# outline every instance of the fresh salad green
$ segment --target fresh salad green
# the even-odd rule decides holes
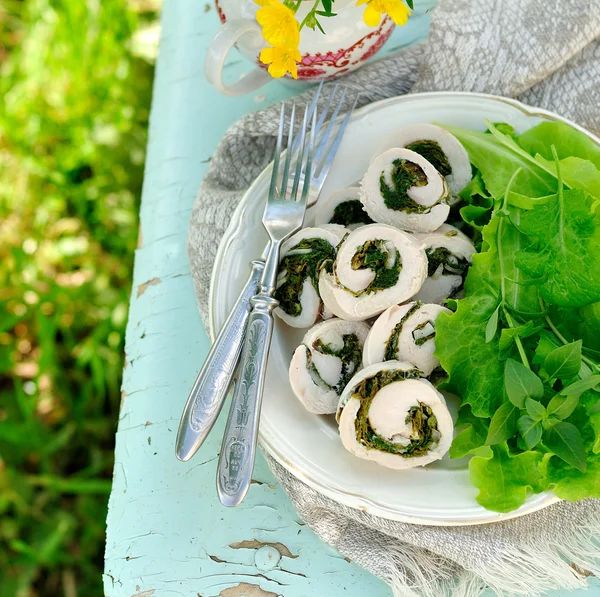
[[[449,452],[454,459],[472,454],[469,464],[471,482],[479,491],[478,502],[488,509],[505,512],[518,508],[529,494],[551,490],[562,499],[600,498],[600,149],[588,136],[560,122],[545,122],[520,135],[510,125],[489,123],[485,133],[446,127],[464,144],[475,170],[474,178],[461,194],[460,214],[481,244],[481,252],[475,256],[465,282],[465,298],[453,302],[455,313],[439,315],[436,325],[437,353],[448,377],[445,387],[463,399],[458,421],[458,433]]]

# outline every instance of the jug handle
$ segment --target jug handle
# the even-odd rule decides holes
[[[223,80],[223,70],[227,56],[236,43],[243,39],[244,45],[250,49],[258,51],[264,47],[265,43],[259,25],[254,21],[247,19],[233,19],[224,23],[211,42],[206,52],[204,68],[206,77],[210,84],[223,94],[235,96],[246,94],[260,87],[272,79],[265,70],[257,67],[245,74],[240,80],[231,84],[225,84]]]

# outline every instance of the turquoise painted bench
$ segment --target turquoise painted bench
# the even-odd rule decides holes
[[[220,23],[209,0],[165,0],[162,22],[162,35],[155,82],[141,213],[141,233],[136,257],[127,341],[122,404],[117,435],[114,483],[109,506],[104,584],[106,597],[275,597],[282,594],[286,597],[388,597],[392,594],[385,584],[326,546],[300,519],[261,458],[256,465],[253,484],[244,505],[236,509],[223,508],[216,497],[215,473],[224,421],[223,416],[199,453],[188,463],[177,462],[173,451],[181,409],[209,346],[197,309],[186,254],[186,234],[193,201],[212,153],[227,127],[242,115],[294,94],[295,90],[275,81],[255,94],[239,98],[223,97],[209,87],[203,77],[203,53]],[[389,53],[425,37],[429,20],[422,5],[408,27],[397,30],[385,48]],[[232,80],[247,68],[240,58],[226,67]],[[585,596],[600,596],[598,585]]]

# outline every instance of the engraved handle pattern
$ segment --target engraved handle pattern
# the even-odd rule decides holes
[[[183,461],[189,460],[199,448],[212,428],[222,408],[229,386],[234,374],[239,357],[250,312],[250,299],[256,294],[258,285],[264,266],[264,260],[252,261],[252,271],[245,285],[211,349],[190,393],[181,418],[176,444],[176,456]]]
[[[264,295],[260,295],[252,298],[253,311],[250,315],[247,333],[244,344],[238,378],[234,390],[217,470],[217,488],[220,501],[226,506],[237,506],[242,502],[250,485],[256,452],[261,403],[266,372],[268,355],[274,324],[272,311],[278,304],[276,300]]]

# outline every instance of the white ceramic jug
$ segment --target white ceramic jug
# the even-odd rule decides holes
[[[316,29],[302,28],[299,49],[303,57],[298,66],[298,81],[315,82],[345,74],[359,67],[369,58],[379,51],[394,29],[394,22],[387,16],[383,16],[379,26],[375,28],[368,27],[363,21],[364,5],[357,7],[356,0],[335,0],[334,7],[335,17],[320,19],[326,35]],[[241,95],[252,91],[263,85],[271,79],[267,72],[267,66],[261,63],[258,57],[262,48],[267,46],[255,17],[258,6],[253,0],[215,0],[218,13],[223,24],[209,46],[205,60],[205,73],[210,84],[223,93],[230,95]],[[233,84],[224,84],[222,74],[226,58],[235,44],[241,54],[258,66]],[[311,0],[303,2],[296,16],[301,21],[315,3]]]

